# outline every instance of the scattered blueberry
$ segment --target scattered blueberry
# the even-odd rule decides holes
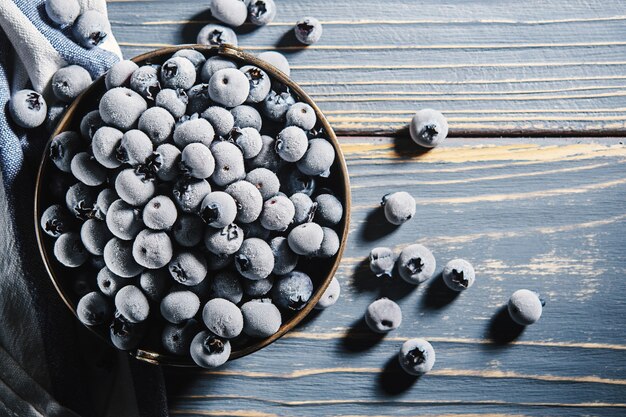
[[[32,90],[25,89],[18,91],[12,95],[8,105],[9,111],[14,122],[21,127],[26,128],[34,128],[43,124],[47,114],[47,105],[42,95]]]
[[[58,69],[54,74],[51,81],[52,90],[55,97],[59,100],[65,102],[71,102],[86,89],[91,84],[92,80],[88,71],[82,67],[77,65],[71,65]]]
[[[386,219],[393,225],[400,225],[411,219],[415,215],[416,209],[414,198],[407,192],[395,192],[383,196],[382,203]]]
[[[414,142],[423,147],[432,148],[444,141],[448,133],[448,124],[446,118],[438,111],[430,109],[424,109],[417,112],[416,113],[410,123],[410,135]]]
[[[84,47],[88,49],[98,46],[103,43],[111,32],[111,28],[106,16],[95,10],[86,10],[76,19],[72,26],[72,32],[75,41]]]
[[[461,291],[465,290],[473,285],[475,280],[475,272],[473,266],[467,261],[463,259],[454,259],[449,261],[444,268],[442,277],[445,283],[449,288],[455,291]]]
[[[421,244],[414,244],[406,247],[402,250],[397,260],[398,271],[402,279],[411,284],[419,284],[431,278],[434,273],[436,266],[436,261],[431,251]]]
[[[414,338],[404,342],[400,349],[398,357],[401,368],[410,375],[420,376],[430,371],[434,365],[435,361],[435,352],[431,344],[426,340],[418,338]]]
[[[315,43],[321,38],[323,30],[322,25],[319,20],[313,17],[305,17],[297,22],[294,29],[295,35],[298,41],[306,45],[310,45]]]
[[[540,298],[537,293],[526,289],[522,289],[514,292],[508,302],[508,310],[511,317],[516,323],[522,326],[527,326],[533,324],[541,318],[544,303]]]
[[[386,333],[399,327],[402,321],[402,312],[398,304],[391,300],[383,297],[371,303],[368,307],[365,314],[365,321],[368,327],[373,331],[377,333]]]
[[[396,260],[393,252],[390,248],[384,247],[377,247],[372,249],[369,255],[369,262],[370,270],[378,277],[387,276],[391,278],[394,267]]]

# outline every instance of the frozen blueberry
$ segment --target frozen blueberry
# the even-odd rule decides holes
[[[297,265],[299,256],[290,249],[287,238],[280,236],[273,238],[270,242],[270,247],[274,256],[275,261],[274,266],[273,273],[277,275],[284,275],[294,270]]]
[[[168,270],[165,268],[155,270],[145,270],[140,276],[139,281],[139,285],[142,290],[151,301],[159,302],[163,297],[171,279]]]
[[[194,118],[183,122],[177,125],[174,131],[173,138],[176,145],[182,149],[189,144],[194,143],[200,143],[208,147],[210,146],[215,136],[213,127],[211,125],[206,119],[200,118]]]
[[[368,327],[373,331],[377,333],[386,333],[399,327],[402,321],[402,313],[400,307],[392,300],[383,297],[371,303],[368,307],[365,314],[365,321]]]
[[[155,101],[156,106],[166,109],[173,117],[177,119],[181,117],[185,114],[188,103],[188,97],[185,91],[180,89],[176,90],[170,89],[162,89],[157,95]]]
[[[134,206],[141,206],[146,204],[156,192],[156,186],[153,180],[147,179],[136,172],[136,170],[129,168],[130,169],[125,169],[118,174],[115,181],[115,190],[122,200]]]
[[[105,219],[109,208],[113,202],[119,199],[119,198],[113,189],[105,188],[98,194],[95,207],[97,211],[96,218],[103,220]]]
[[[253,300],[242,305],[241,309],[244,323],[243,332],[250,337],[264,338],[272,336],[279,330],[282,323],[282,318],[280,312],[276,306],[269,301]]]
[[[200,252],[190,251],[181,251],[174,256],[168,266],[169,271],[174,280],[186,286],[193,286],[198,284],[204,280],[207,274],[207,270],[206,261]]]
[[[107,91],[102,97],[99,104],[99,110],[102,120],[107,124],[124,131],[128,130],[134,127],[142,113],[147,109],[147,104],[143,97],[134,91],[124,87],[117,87]]]
[[[207,250],[205,256],[206,254],[207,266],[208,270],[212,271],[216,271],[221,270],[227,267],[232,263],[234,259],[234,255],[217,255]]]
[[[176,146],[165,142],[157,147],[156,152],[161,158],[161,164],[156,174],[158,178],[163,181],[171,181],[175,179],[179,172],[181,152]]]
[[[207,120],[213,127],[216,134],[221,137],[227,137],[230,133],[234,126],[234,118],[232,114],[226,109],[222,107],[216,106],[211,106],[201,113],[201,117]]]
[[[313,17],[305,17],[297,22],[294,29],[295,35],[298,41],[306,45],[310,45],[315,43],[321,38],[323,31],[322,25],[319,20]]]
[[[64,114],[67,108],[67,104],[63,103],[59,103],[48,106],[47,117],[44,126],[48,131],[53,132],[61,118]]]
[[[233,303],[238,304],[241,300],[243,296],[243,291],[241,283],[236,273],[229,271],[220,271],[214,276],[210,286],[210,292],[209,294],[211,298],[220,298],[225,299]]]
[[[258,155],[246,161],[250,169],[261,168],[265,168],[271,171],[277,171],[283,162],[276,152],[275,149],[275,141],[272,137],[265,135],[261,135],[262,143],[262,148]]]
[[[401,277],[407,282],[413,284],[419,284],[431,278],[436,268],[436,261],[432,253],[425,246],[418,244],[414,244],[406,247],[402,250],[397,260],[398,270]]]
[[[307,150],[303,157],[298,161],[297,166],[300,171],[307,175],[314,176],[328,177],[330,174],[330,169],[335,159],[335,150],[331,143],[325,139],[313,139],[309,141]]]
[[[240,70],[247,78],[249,82],[249,94],[246,100],[247,103],[259,103],[263,101],[268,94],[271,88],[271,81],[268,75],[261,69],[255,66],[247,65],[240,68]]]
[[[335,225],[339,223],[343,217],[343,205],[336,197],[330,194],[320,194],[314,199],[317,204],[317,208],[315,214],[315,221],[323,225]]]
[[[323,258],[329,258],[334,256],[338,251],[340,246],[340,242],[339,238],[337,234],[333,229],[326,227],[322,227],[323,231],[323,239],[320,248],[316,253],[315,256]]]
[[[234,303],[222,298],[215,298],[208,301],[204,306],[202,314],[203,320],[208,329],[214,334],[227,339],[231,339],[239,335],[243,328],[243,317],[241,311]]]
[[[226,107],[234,107],[243,104],[246,100],[248,96],[250,88],[249,82],[247,78],[242,72],[237,69],[229,68],[218,70],[209,81],[209,94],[212,100]]]
[[[508,302],[508,311],[513,321],[522,326],[532,325],[540,319],[544,303],[540,298],[537,293],[526,289],[522,289],[514,292]]]
[[[197,365],[206,368],[215,368],[224,364],[230,356],[231,350],[230,342],[227,340],[223,340],[212,334],[208,331],[202,331],[193,338],[190,348],[190,353],[192,358]]]
[[[172,135],[175,123],[174,117],[165,109],[161,107],[153,107],[146,110],[140,117],[138,121],[138,129],[144,132],[150,139],[154,145],[158,145],[168,140]]]
[[[242,0],[212,0],[210,8],[212,14],[215,18],[228,25],[234,27],[241,26],[247,18],[248,12],[246,3]]]
[[[96,10],[91,9],[83,12],[75,21],[72,26],[72,33],[75,41],[84,47],[90,49],[103,43],[111,32],[111,28],[108,20],[106,16]]]
[[[267,278],[274,268],[274,256],[271,248],[264,240],[257,238],[249,238],[244,240],[239,250],[235,256],[235,266],[241,275],[248,279],[255,280],[263,279]]]
[[[224,190],[235,200],[237,207],[237,221],[243,223],[250,223],[256,220],[260,215],[263,208],[263,199],[258,189],[252,184],[244,180],[240,180],[230,185]]]
[[[190,291],[174,291],[165,296],[160,303],[160,310],[164,319],[173,324],[179,324],[194,317],[198,311],[200,306],[200,301],[197,295]]]
[[[193,338],[197,334],[200,329],[199,323],[195,320],[192,319],[178,325],[169,324],[165,325],[161,336],[163,346],[167,352],[177,355],[188,355]]]
[[[144,326],[132,323],[126,319],[119,312],[115,312],[115,317],[110,326],[110,337],[111,341],[116,348],[122,350],[130,350],[136,348],[143,337],[145,330]]]
[[[230,195],[225,192],[219,191],[215,191],[208,194],[204,199],[201,205],[199,214],[203,221],[208,225],[212,227],[221,229],[234,222],[237,214],[237,206],[234,199]]]
[[[180,245],[186,247],[194,247],[202,241],[204,233],[204,225],[200,217],[190,214],[181,214],[176,221],[173,226],[171,231],[173,239]]]
[[[303,193],[310,196],[312,195],[316,188],[316,179],[303,173],[298,169],[293,167],[293,169],[285,171],[284,175],[281,173],[283,191],[288,195],[292,195],[296,193]]]
[[[56,204],[47,208],[43,213],[40,220],[40,225],[43,231],[50,236],[55,237],[55,238],[69,231],[72,225],[72,220],[66,208],[58,204]]]
[[[266,229],[262,226],[258,220],[251,223],[241,223],[241,228],[243,229],[245,238],[250,238],[255,237],[263,240],[267,240],[270,235],[270,231]]]
[[[419,338],[414,338],[404,342],[400,349],[398,357],[401,368],[410,375],[420,376],[430,371],[434,365],[435,361],[435,352],[431,344],[426,340]]]
[[[258,155],[262,148],[263,144],[260,133],[255,128],[249,127],[241,128],[235,127],[231,132],[230,137],[233,142],[239,147],[242,152],[244,159],[249,159]]]
[[[66,232],[59,236],[55,242],[53,251],[56,258],[63,266],[74,268],[80,266],[86,262],[89,256],[89,252],[85,248],[81,241],[80,235],[75,232]]]
[[[91,146],[93,155],[98,162],[103,166],[107,168],[112,169],[119,167],[122,163],[117,157],[117,150],[120,146],[123,135],[121,131],[115,128],[107,126],[102,126],[94,133]]]
[[[251,0],[248,5],[248,15],[250,22],[257,26],[261,26],[266,25],[271,22],[274,18],[276,14],[276,8],[274,0]]]
[[[300,255],[309,256],[314,256],[316,252],[320,249],[324,236],[324,232],[321,226],[313,222],[309,222],[297,226],[291,230],[288,236],[288,243],[293,252]]]
[[[82,220],[85,220],[91,218],[96,218],[98,214],[96,206],[97,190],[82,183],[77,183],[69,187],[66,194],[66,205],[70,212],[76,217]]]
[[[132,323],[139,323],[145,321],[148,317],[150,310],[149,302],[141,290],[133,285],[127,285],[119,290],[115,296],[115,306],[118,312],[127,320]]]
[[[295,104],[295,100],[291,94],[287,91],[281,92],[276,92],[275,90],[271,90],[262,102],[261,107],[263,112],[270,120],[277,121],[283,121],[287,112],[292,105]]]
[[[294,205],[295,212],[294,217],[294,224],[298,225],[312,221],[315,215],[317,208],[317,202],[313,202],[313,200],[305,193],[298,192],[291,195],[290,199]]]
[[[105,297],[101,293],[93,291],[83,296],[79,301],[76,308],[76,313],[80,321],[87,326],[95,326],[103,323],[111,315],[111,306]]]
[[[189,100],[186,111],[187,115],[201,114],[205,110],[212,104],[209,94],[209,84],[204,83],[196,85],[187,91],[188,99]]]
[[[316,114],[314,110],[309,104],[300,102],[301,103],[296,103],[289,108],[285,115],[286,122],[286,126],[296,126],[306,131],[308,131],[314,128],[317,122]]]
[[[46,13],[51,20],[58,25],[61,26],[71,25],[80,14],[81,8],[78,0],[45,0],[45,7]]]
[[[208,58],[202,68],[201,73],[201,80],[206,83],[209,82],[210,78],[219,70],[228,68],[232,68],[236,69],[237,65],[232,61],[228,59],[224,58],[220,56],[213,56]]]
[[[386,276],[391,277],[396,260],[393,252],[390,248],[384,247],[377,247],[372,249],[369,255],[369,262],[370,270],[378,277]]]
[[[272,287],[273,287],[274,279],[271,275],[270,277],[264,279],[258,280],[252,280],[246,279],[242,281],[243,286],[243,290],[246,295],[253,298],[260,297],[264,296],[269,293]]]
[[[177,212],[176,207],[172,200],[169,197],[162,195],[152,198],[144,207],[142,215],[144,224],[151,229],[156,230],[168,230],[175,224],[177,217]]]
[[[112,65],[107,72],[105,76],[105,85],[107,89],[111,89],[116,87],[129,86],[130,84],[130,79],[132,75],[139,67],[135,62],[128,60],[121,60]]]
[[[80,132],[82,137],[91,143],[93,137],[95,133],[100,127],[104,126],[104,123],[100,115],[98,110],[93,110],[88,113],[81,119],[80,128]]]
[[[198,74],[206,61],[205,56],[199,51],[192,49],[180,49],[173,54],[172,57],[183,57],[189,60],[193,64],[195,69]]]
[[[313,293],[313,285],[310,277],[305,273],[298,271],[293,271],[285,275],[278,277],[272,289],[272,298],[277,305],[282,308],[295,311],[300,310],[307,304]]]
[[[287,58],[282,54],[278,52],[274,51],[266,51],[258,54],[258,58],[270,64],[278,69],[288,76],[290,75],[290,67]]]
[[[133,243],[133,257],[138,264],[149,269],[158,269],[167,265],[173,257],[173,249],[171,241],[167,233],[163,231],[156,231],[148,229],[144,229],[138,234]]]
[[[455,291],[462,291],[472,286],[475,280],[475,272],[473,266],[467,261],[463,259],[454,259],[449,261],[444,268],[442,277],[446,285],[451,289]]]
[[[278,195],[265,201],[263,205],[263,210],[259,218],[262,226],[268,230],[277,231],[283,231],[287,229],[292,222],[295,214],[295,209],[293,204],[290,199],[284,196]]]
[[[97,256],[103,255],[105,245],[113,236],[107,227],[106,223],[100,220],[94,219],[87,219],[81,227],[80,234],[81,240],[86,250],[90,253]]]
[[[162,84],[165,88],[169,88],[176,89],[181,88],[186,90],[191,88],[194,84],[196,80],[196,69],[193,63],[188,58],[180,57],[173,57],[169,59],[161,66],[161,70],[160,72]]]
[[[145,163],[146,159],[152,155],[153,149],[153,144],[150,138],[141,130],[133,129],[124,133],[120,145],[117,150],[117,157],[119,161],[135,166]]]
[[[26,128],[34,128],[39,126],[44,123],[47,113],[47,105],[42,95],[32,90],[26,89],[18,91],[12,95],[8,105],[9,111],[14,122],[21,127]]]
[[[144,98],[151,101],[155,100],[157,95],[161,88],[158,75],[158,67],[151,65],[144,65],[135,70],[131,76],[130,81],[130,88],[139,94]]]
[[[97,283],[100,290],[103,294],[109,297],[114,297],[117,291],[128,283],[127,279],[114,274],[106,267],[101,268],[97,275]]]
[[[191,143],[186,145],[181,154],[181,172],[185,175],[189,176],[193,178],[202,179],[208,178],[213,172],[215,167],[215,161],[211,152],[208,147],[201,143]]]
[[[88,71],[82,67],[77,65],[70,65],[57,70],[54,74],[51,81],[52,90],[55,97],[64,102],[71,102],[86,89],[91,84],[92,80]]]
[[[340,294],[340,285],[336,277],[333,277],[329,285],[322,295],[317,303],[314,308],[320,310],[325,309],[335,304],[339,298]]]
[[[308,139],[306,133],[301,129],[295,126],[289,126],[282,130],[277,136],[275,145],[277,154],[284,160],[288,162],[297,162],[303,157],[307,150],[308,146]]]
[[[173,187],[172,193],[174,200],[181,209],[183,211],[189,213],[197,213],[205,196],[211,192],[211,186],[205,179],[199,179],[187,178],[183,177],[176,182]]]
[[[124,241],[118,238],[113,238],[105,246],[103,255],[105,263],[111,272],[124,278],[129,278],[140,274],[144,270],[134,259],[132,253],[132,242],[128,241]]]
[[[395,192],[384,195],[382,199],[382,204],[385,216],[388,222],[394,225],[400,225],[411,219],[415,215],[416,207],[414,198],[408,192]]]
[[[106,225],[113,235],[122,240],[132,240],[143,228],[141,209],[132,206],[119,198],[110,205],[106,214]]]
[[[247,105],[241,105],[233,108],[230,111],[233,116],[234,123],[234,127],[239,128],[252,128],[260,132],[262,125],[262,118],[260,114],[254,107]]]
[[[425,109],[417,111],[410,123],[410,135],[414,142],[419,145],[424,147],[431,148],[435,147],[444,141],[448,133],[448,124],[446,118],[438,111],[431,109]]]
[[[77,133],[72,131],[65,131],[54,137],[50,144],[49,155],[54,164],[63,172],[71,172],[71,161],[78,152],[82,145],[81,139]]]
[[[245,179],[248,182],[254,185],[260,192],[264,201],[274,196],[279,192],[280,184],[279,180],[275,173],[265,168],[257,168],[248,172]]]

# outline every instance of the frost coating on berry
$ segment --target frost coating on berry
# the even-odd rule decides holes
[[[243,317],[239,308],[234,303],[222,298],[215,298],[208,301],[203,308],[202,315],[203,321],[206,326],[213,334],[226,339],[231,339],[238,336],[243,329]]]
[[[431,109],[425,109],[417,111],[410,124],[410,135],[414,142],[423,147],[432,148],[444,141],[448,134],[448,124],[446,118],[438,111]]]
[[[133,285],[127,285],[119,290],[115,296],[115,306],[117,311],[127,320],[132,323],[139,323],[144,321],[147,319],[150,312],[150,306],[146,297],[140,289]]]
[[[526,289],[522,289],[514,292],[511,296],[508,303],[508,310],[511,318],[518,324],[522,326],[526,326],[531,325],[538,321],[541,317],[544,303],[535,292]]]
[[[386,276],[391,277],[392,273],[396,260],[393,252],[390,248],[384,247],[378,247],[373,249],[372,249],[369,255],[369,262],[370,270],[378,277]]]
[[[220,25],[212,24],[208,24],[201,29],[197,37],[197,43],[200,44],[215,46],[219,46],[223,44],[229,44],[233,46],[238,46],[238,41],[235,32],[230,28]]]
[[[74,157],[82,147],[82,143],[81,139],[77,133],[72,131],[66,131],[55,136],[51,142],[49,150],[49,156],[58,169],[64,172],[71,172],[71,162]]]
[[[180,89],[186,90],[191,88],[194,84],[196,80],[196,70],[194,64],[189,59],[182,57],[172,57],[165,62],[161,67],[161,78],[162,84],[165,88]]]
[[[397,259],[398,271],[401,277],[407,282],[413,284],[419,284],[431,278],[434,273],[436,266],[436,262],[432,253],[425,246],[418,244],[413,244],[404,248]]]
[[[473,285],[475,280],[475,272],[473,266],[467,261],[463,259],[454,259],[449,261],[444,268],[442,277],[446,285],[451,289],[455,291],[463,291]]]
[[[255,280],[263,279],[267,278],[274,268],[274,255],[269,245],[264,240],[256,238],[248,238],[242,242],[241,246],[235,257],[235,266],[241,275],[248,279]]]
[[[79,15],[81,10],[80,3],[76,0],[45,0],[45,7],[46,13],[51,20],[58,25],[61,26],[71,25]]]
[[[399,352],[398,357],[401,368],[410,375],[420,376],[428,372],[433,368],[436,358],[435,351],[430,343],[423,339],[417,338],[413,339],[410,339],[403,343]]]
[[[54,244],[53,252],[57,260],[66,267],[73,268],[79,267],[87,261],[89,254],[83,245],[79,234],[74,232],[66,232],[57,238]]]
[[[166,141],[171,138],[175,123],[174,117],[165,108],[159,107],[152,107],[143,112],[138,121],[138,129],[144,132],[150,139],[154,145],[158,145]]]
[[[95,326],[103,323],[111,315],[111,307],[107,299],[100,293],[94,291],[83,296],[79,301],[76,308],[76,313],[80,321],[87,326]]]
[[[248,97],[246,100],[247,103],[260,103],[267,95],[271,88],[271,81],[268,75],[261,69],[255,66],[250,65],[246,65],[240,68],[240,71],[243,72],[248,79],[250,89]]]
[[[321,23],[316,18],[312,17],[305,17],[297,22],[294,29],[295,35],[298,41],[306,45],[310,45],[317,42],[321,38],[323,30]]]
[[[365,321],[368,327],[373,331],[377,333],[386,333],[399,327],[402,321],[402,313],[400,307],[393,301],[386,298],[380,298],[369,305],[365,314]]]
[[[128,86],[133,72],[139,68],[137,64],[132,61],[128,60],[122,60],[112,65],[107,72],[105,76],[105,85],[107,89],[111,89],[117,87]]]
[[[234,123],[234,127],[239,128],[253,128],[258,131],[260,131],[262,127],[262,118],[260,114],[254,107],[247,105],[239,105],[230,110],[230,111],[233,116]]]
[[[77,65],[70,65],[57,70],[54,74],[51,81],[52,91],[57,99],[66,102],[71,102],[86,89],[91,84],[92,80],[88,71],[82,67]]]
[[[334,148],[330,142],[325,139],[313,139],[308,142],[308,149],[301,159],[297,162],[297,166],[300,171],[307,175],[314,176],[328,177],[330,174],[330,169],[335,159],[336,154]]]
[[[175,118],[180,118],[185,114],[189,100],[187,94],[184,90],[180,89],[175,90],[171,89],[161,89],[156,96],[155,102],[156,106],[166,109]]]
[[[282,54],[278,52],[274,51],[267,51],[261,53],[257,55],[258,58],[269,63],[288,76],[290,75],[290,66],[288,61],[286,57]]]
[[[128,130],[134,127],[142,113],[147,109],[147,104],[143,97],[134,91],[124,87],[118,87],[108,90],[102,97],[99,104],[99,110],[102,120],[107,124],[124,131]],[[133,75],[139,71],[138,69]]]
[[[244,223],[250,223],[259,218],[263,208],[263,199],[258,189],[252,184],[244,180],[241,180],[229,185],[225,190],[234,200],[237,205],[237,221]]]
[[[262,26],[272,22],[275,17],[276,13],[276,8],[274,0],[250,0],[248,6],[248,16],[251,23],[258,26]]]
[[[272,289],[272,297],[274,301],[278,306],[287,310],[297,311],[302,309],[308,302],[313,293],[313,285],[310,277],[305,273],[298,271],[293,271],[285,275],[278,277]]]
[[[37,127],[44,123],[47,113],[47,105],[42,95],[32,90],[24,89],[13,94],[8,104],[9,111],[14,122],[21,127],[29,129]]]
[[[244,237],[244,232],[239,226],[233,223],[221,229],[208,228],[205,233],[204,238],[204,242],[207,249],[212,253],[219,256],[231,255],[237,252],[243,243]]]
[[[229,26],[236,27],[241,26],[246,20],[248,13],[247,7],[245,2],[241,0],[212,0],[210,8],[212,16]]]
[[[215,368],[224,364],[230,356],[231,350],[230,342],[227,340],[223,340],[213,335],[208,331],[202,331],[196,335],[192,341],[190,348],[190,353],[192,358],[197,365],[206,368]]]
[[[121,277],[128,278],[138,275],[143,271],[143,267],[136,263],[132,255],[132,242],[128,241],[124,241],[118,238],[113,238],[105,246],[103,254],[105,263],[111,272]]]
[[[322,310],[327,308],[333,305],[338,301],[340,294],[341,290],[339,282],[334,276],[329,285],[316,305],[314,309]]]
[[[393,193],[387,194],[382,198],[382,205],[384,209],[384,213],[387,220],[394,225],[400,225],[411,219],[415,215],[416,207],[414,198],[408,192],[397,192]]]
[[[198,311],[200,306],[200,301],[197,295],[190,291],[174,291],[165,296],[160,303],[160,311],[164,319],[173,324],[180,324],[194,317]]]
[[[95,10],[85,10],[76,20],[72,26],[72,31],[74,40],[85,48],[90,49],[101,44],[108,36],[111,32],[111,28],[107,17],[101,13]]]
[[[270,302],[264,302],[257,300],[251,300],[242,305],[241,309],[244,323],[243,332],[250,337],[263,338],[269,337],[273,335],[279,330],[282,323],[282,318],[280,312],[276,306]]]
[[[198,284],[204,280],[207,274],[207,268],[206,261],[200,252],[193,251],[181,251],[173,257],[168,266],[169,271],[174,280],[186,286],[193,286]]]

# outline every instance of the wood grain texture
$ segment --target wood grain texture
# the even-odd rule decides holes
[[[340,134],[388,134],[402,129],[416,109],[426,107],[441,109],[449,117],[453,136],[544,135],[621,135],[626,133],[626,12],[622,0],[571,1],[566,4],[534,0],[528,2],[408,0],[341,2],[330,0],[277,0],[279,11],[275,23],[257,30],[247,25],[239,30],[240,46],[252,51],[278,50],[286,54],[292,65],[294,79],[303,85],[322,108]],[[127,58],[164,45],[194,42],[199,29],[211,20],[205,0],[181,1],[110,1],[109,11],[114,31]],[[290,31],[294,22],[305,14],[316,15],[324,23],[324,35],[319,43],[305,49],[298,45]]]

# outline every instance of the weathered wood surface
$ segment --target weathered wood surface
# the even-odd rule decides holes
[[[453,135],[554,135],[555,131],[572,135],[626,134],[626,8],[622,0],[528,1],[521,2],[438,0],[370,0],[348,1],[324,0],[278,0],[279,13],[274,24],[258,30],[246,25],[240,32],[240,46],[253,51],[276,49],[286,54],[292,63],[293,78],[308,89],[341,134],[376,133],[387,134],[402,128],[416,108],[431,107],[443,110],[449,117]],[[127,58],[164,45],[194,42],[199,29],[210,20],[206,0],[168,1],[123,1],[110,1],[109,11],[115,33]],[[317,16],[324,24],[324,35],[319,43],[303,50],[290,33],[293,22],[305,15]]]

